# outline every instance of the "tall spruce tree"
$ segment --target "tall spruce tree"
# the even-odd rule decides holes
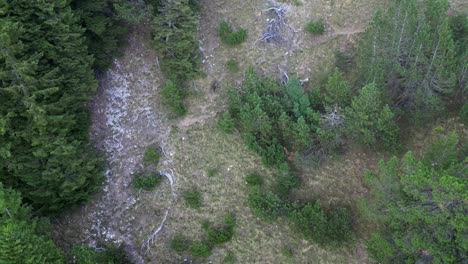
[[[83,32],[67,1],[59,0],[45,2],[37,0],[0,0],[0,180],[7,186],[20,190],[24,195],[25,200],[41,212],[54,212],[86,199],[97,187],[102,178],[99,161],[93,153],[87,143],[88,135],[89,115],[85,107],[86,102],[95,90],[97,85],[91,69],[93,59],[88,54]]]
[[[36,220],[31,218],[31,214],[29,209],[22,206],[20,194],[10,189],[5,189],[0,182],[0,263],[26,263],[35,264],[64,263],[63,257],[60,251],[54,244],[51,239],[39,233]]]
[[[374,82],[380,87],[384,87],[387,95],[396,107],[415,113],[415,117],[420,120],[428,117],[440,115],[444,110],[443,98],[454,93],[456,81],[456,70],[455,47],[447,15],[448,5],[447,0],[426,0],[421,3],[415,0],[398,0],[391,2],[387,12],[378,12],[365,35],[358,53],[358,72],[363,83]]]

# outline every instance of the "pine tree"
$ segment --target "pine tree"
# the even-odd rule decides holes
[[[97,85],[91,69],[92,57],[88,55],[82,29],[66,1],[42,1],[11,0],[0,3],[0,76],[0,116],[2,127],[0,135],[0,180],[8,186],[14,187],[22,192],[26,201],[32,204],[34,208],[44,212],[53,212],[86,199],[97,187],[102,178],[99,161],[93,153],[87,143],[88,136],[89,116],[85,107],[86,102],[95,90]]]
[[[328,106],[334,106],[336,105],[342,108],[348,106],[351,101],[352,97],[352,93],[351,89],[349,85],[344,78],[341,72],[337,68],[329,78],[327,83],[325,87],[325,101]]]
[[[198,50],[197,31],[199,20],[193,6],[189,0],[162,0],[153,21],[154,35],[154,45],[156,49],[162,57],[161,62],[161,68],[166,77],[180,86],[185,82],[198,76],[200,72],[199,68],[200,64],[200,54]]]
[[[35,264],[64,263],[62,254],[50,239],[38,233],[36,226],[36,220],[31,219],[30,210],[21,205],[21,198],[18,192],[4,188],[0,182],[0,263],[26,263]]]
[[[394,120],[394,115],[388,106],[383,104],[382,99],[382,95],[378,90],[375,84],[371,83],[360,90],[360,94],[353,99],[350,107],[346,108],[345,115],[345,121],[350,137],[355,139],[360,143],[366,146],[373,146],[378,142],[383,143],[385,147],[389,149],[393,148],[397,145],[398,137],[398,128]]]
[[[358,54],[358,71],[362,85],[373,81],[380,87],[385,87],[385,93],[395,106],[414,113],[417,120],[422,120],[439,115],[445,110],[443,99],[454,93],[456,81],[455,68],[456,70],[455,48],[451,30],[449,26],[447,13],[448,5],[447,0],[425,0],[421,8],[416,0],[399,0],[391,2],[387,12],[378,12],[363,39]]]
[[[395,158],[381,163],[378,171],[367,175],[374,198],[368,202],[370,213],[370,220],[381,225],[381,229],[374,233],[368,243],[369,252],[379,263],[462,263],[468,256],[468,240],[466,234],[466,226],[467,220],[466,213],[467,207],[464,201],[468,194],[466,186],[468,182],[464,170],[467,160],[454,160],[448,156],[442,158],[449,158],[441,161],[441,157],[432,155],[427,156],[424,162],[417,159],[412,153],[408,152],[401,161]],[[451,152],[458,141],[453,139],[453,135],[448,139],[440,140],[435,147],[440,153]],[[431,162],[430,158],[437,158]],[[434,162],[441,162],[434,166]]]
[[[85,30],[84,34],[86,39],[86,44],[88,47],[89,53],[93,55],[95,59],[94,64],[94,68],[103,71],[109,67],[114,57],[120,55],[121,48],[124,43],[124,38],[128,29],[124,25],[124,21],[117,16],[117,11],[114,10],[113,3],[116,1],[106,0],[72,0],[71,5],[74,13],[80,19],[80,23]],[[118,3],[118,7],[120,7],[128,2],[122,0]]]

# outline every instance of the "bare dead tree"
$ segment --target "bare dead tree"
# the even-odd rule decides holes
[[[279,80],[282,84],[287,84],[289,81],[289,77],[286,71],[279,65],[278,66],[278,70],[280,71],[280,75]]]
[[[344,122],[344,116],[343,116],[341,108],[336,105],[332,108],[328,108],[326,113],[321,115],[321,119],[325,126],[331,128],[335,128],[341,126]]]
[[[277,44],[281,45],[287,43],[291,41],[294,34],[298,31],[288,24],[286,19],[287,5],[278,3],[274,0],[267,0],[271,5],[271,7],[263,11],[266,12],[272,17],[267,20],[267,26],[262,36],[259,41],[269,44]]]

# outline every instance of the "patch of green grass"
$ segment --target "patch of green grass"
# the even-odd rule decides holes
[[[207,222],[203,224],[203,228],[206,230],[208,239],[208,243],[213,246],[220,244],[225,243],[231,240],[234,234],[236,224],[236,220],[233,214],[228,214],[227,216],[226,214],[224,221],[224,225],[221,227],[215,227],[210,224]]]
[[[162,89],[161,95],[162,97],[162,104],[166,107],[173,113],[177,116],[181,116],[185,115],[187,111],[185,107],[183,102],[184,96],[183,92],[180,87],[179,88],[177,84],[170,80],[168,80],[165,85]]]
[[[324,33],[325,31],[325,27],[324,22],[322,18],[321,18],[317,20],[312,20],[306,23],[305,30],[310,33],[316,35],[320,35]]]
[[[226,63],[226,68],[227,68],[229,72],[234,73],[238,72],[240,68],[239,69],[239,64],[237,60],[233,59],[229,59]]]
[[[171,240],[170,245],[171,249],[175,251],[180,254],[181,253],[188,250],[190,247],[190,241],[182,235],[178,234]]]
[[[262,179],[259,175],[255,174],[250,174],[245,177],[245,182],[246,180],[247,185],[252,186],[258,186],[262,184]]]
[[[237,262],[237,259],[233,252],[229,251],[225,257],[224,256],[223,263],[228,264],[232,264]]]
[[[218,32],[222,42],[227,45],[230,46],[235,46],[240,44],[244,42],[247,38],[248,33],[246,29],[242,29],[242,28],[236,31],[234,31],[230,25],[225,21],[222,21],[218,29]]]
[[[155,166],[158,165],[158,164],[160,160],[160,153],[158,149],[158,148],[152,146],[148,146],[144,154],[144,161],[146,164],[150,164]]]
[[[149,190],[153,189],[160,184],[161,180],[161,176],[158,174],[154,174],[156,175],[142,176],[136,176],[132,178],[132,187],[135,189],[140,189]]]
[[[200,257],[204,258],[210,256],[212,253],[212,247],[207,242],[203,242],[197,241],[195,242],[193,242],[190,248],[190,249],[192,256],[196,257]]]
[[[219,171],[218,168],[211,168],[207,170],[207,176],[211,178],[212,177],[213,177],[218,174]]]
[[[187,191],[183,193],[183,197],[187,206],[193,209],[199,209],[201,206],[201,193],[198,191]]]

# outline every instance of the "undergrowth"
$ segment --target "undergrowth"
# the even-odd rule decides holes
[[[230,46],[235,46],[240,44],[244,42],[247,38],[248,34],[246,29],[242,29],[242,28],[236,31],[234,31],[230,25],[225,21],[222,21],[219,26],[218,31],[220,37],[222,42],[227,45]]]

